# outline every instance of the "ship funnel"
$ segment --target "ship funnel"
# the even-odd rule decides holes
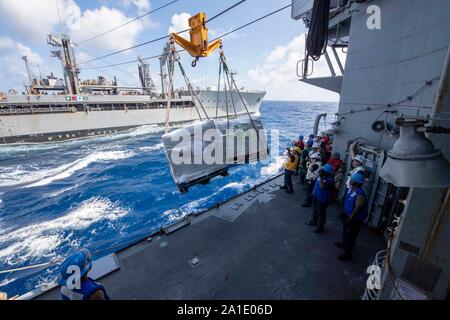
[[[392,150],[387,153],[387,159],[380,171],[380,177],[396,186],[405,187],[431,188],[450,187],[450,164],[445,158],[440,150],[436,150],[432,142],[425,137],[424,133],[417,130],[420,126],[421,128],[426,121],[416,120],[406,120],[400,117],[396,122],[400,127],[400,136],[394,145]]]

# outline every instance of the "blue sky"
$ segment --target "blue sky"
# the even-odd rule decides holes
[[[296,62],[303,57],[305,28],[302,22],[291,20],[289,8],[269,18],[258,22],[223,39],[225,52],[232,69],[238,73],[237,79],[238,85],[253,89],[268,90],[267,98],[282,100],[310,100],[333,101],[337,100],[337,95],[299,82],[295,74]],[[56,75],[61,76],[60,62],[55,58],[50,57],[50,47],[46,43],[46,34],[51,31],[59,33],[60,27],[55,0],[0,0],[0,11],[6,17],[0,21],[0,91],[6,92],[10,87],[22,91],[22,85],[26,78],[21,55],[27,55],[34,72],[38,73],[37,64],[45,75],[53,71]],[[168,34],[170,28],[177,30],[187,23],[188,14],[192,15],[202,11],[210,17],[239,1],[237,0],[208,1],[204,0],[180,0],[175,3],[143,19],[139,20],[105,36],[85,43],[75,48],[79,63],[84,61],[142,42]],[[64,32],[69,34],[75,42],[79,42],[125,22],[143,13],[167,3],[172,0],[57,0]],[[212,38],[290,3],[290,0],[247,0],[242,4],[211,22],[208,26]],[[190,77],[197,86],[217,86],[218,58],[216,53],[210,57],[201,60],[193,70],[189,65],[192,58],[186,55],[182,56]],[[119,83],[128,85],[137,84],[137,64],[130,64],[115,68],[82,70],[81,79],[93,79],[100,74],[110,78],[114,75],[118,77]],[[164,41],[148,45],[87,64],[79,65],[83,67],[96,67],[135,59],[139,55],[146,57],[161,53]],[[158,69],[158,60],[150,60],[151,69],[155,83],[159,86]],[[324,69],[319,63],[318,70]]]

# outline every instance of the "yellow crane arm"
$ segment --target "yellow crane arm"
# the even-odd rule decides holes
[[[206,13],[199,13],[189,19],[190,33],[190,41],[187,40],[175,33],[171,34],[172,39],[192,56],[196,58],[205,57],[209,56],[211,53],[222,45],[222,41],[220,39],[216,40],[211,43],[208,43],[208,30],[206,26]]]

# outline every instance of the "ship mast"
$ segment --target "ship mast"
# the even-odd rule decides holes
[[[154,90],[154,86],[153,81],[150,75],[150,67],[148,63],[144,62],[144,61],[141,56],[138,56],[138,60],[140,64],[138,66],[139,74],[139,78],[141,83],[141,87],[144,88],[145,92],[149,95],[151,95]]]
[[[25,64],[28,77],[29,82],[27,90],[29,90],[30,91],[33,85],[33,80],[32,73],[30,69],[28,61],[27,56],[23,56],[22,59],[22,61],[23,59]]]
[[[160,69],[161,89],[161,93],[163,97],[167,94],[165,92],[167,76],[166,67],[165,69],[168,56],[168,52],[169,46],[166,44],[163,50],[163,54],[159,57],[160,63]]]
[[[72,43],[70,39],[67,35],[63,35],[60,37],[50,34],[47,39],[48,44],[54,47],[58,47],[59,49],[51,52],[53,57],[57,57],[61,60],[64,76],[66,87],[66,93],[71,94],[78,94],[80,93],[78,76],[80,72],[76,64],[74,51],[72,45]]]

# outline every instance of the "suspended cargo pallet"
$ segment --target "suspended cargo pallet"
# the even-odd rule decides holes
[[[206,120],[171,132],[163,135],[163,142],[166,154],[170,167],[172,175],[178,187],[181,192],[186,192],[190,186],[202,183],[208,183],[211,178],[220,175],[227,175],[228,169],[228,165],[224,163],[217,163],[205,164],[203,157],[204,151],[211,145],[217,142],[212,142],[204,141],[203,136],[203,132],[210,132],[210,130],[216,131],[214,120]]]
[[[205,120],[163,135],[163,142],[166,154],[174,181],[181,192],[186,192],[190,186],[209,183],[210,179],[219,176],[227,176],[230,165],[254,162],[267,158],[268,154],[267,144],[261,120],[246,117],[224,120]]]

